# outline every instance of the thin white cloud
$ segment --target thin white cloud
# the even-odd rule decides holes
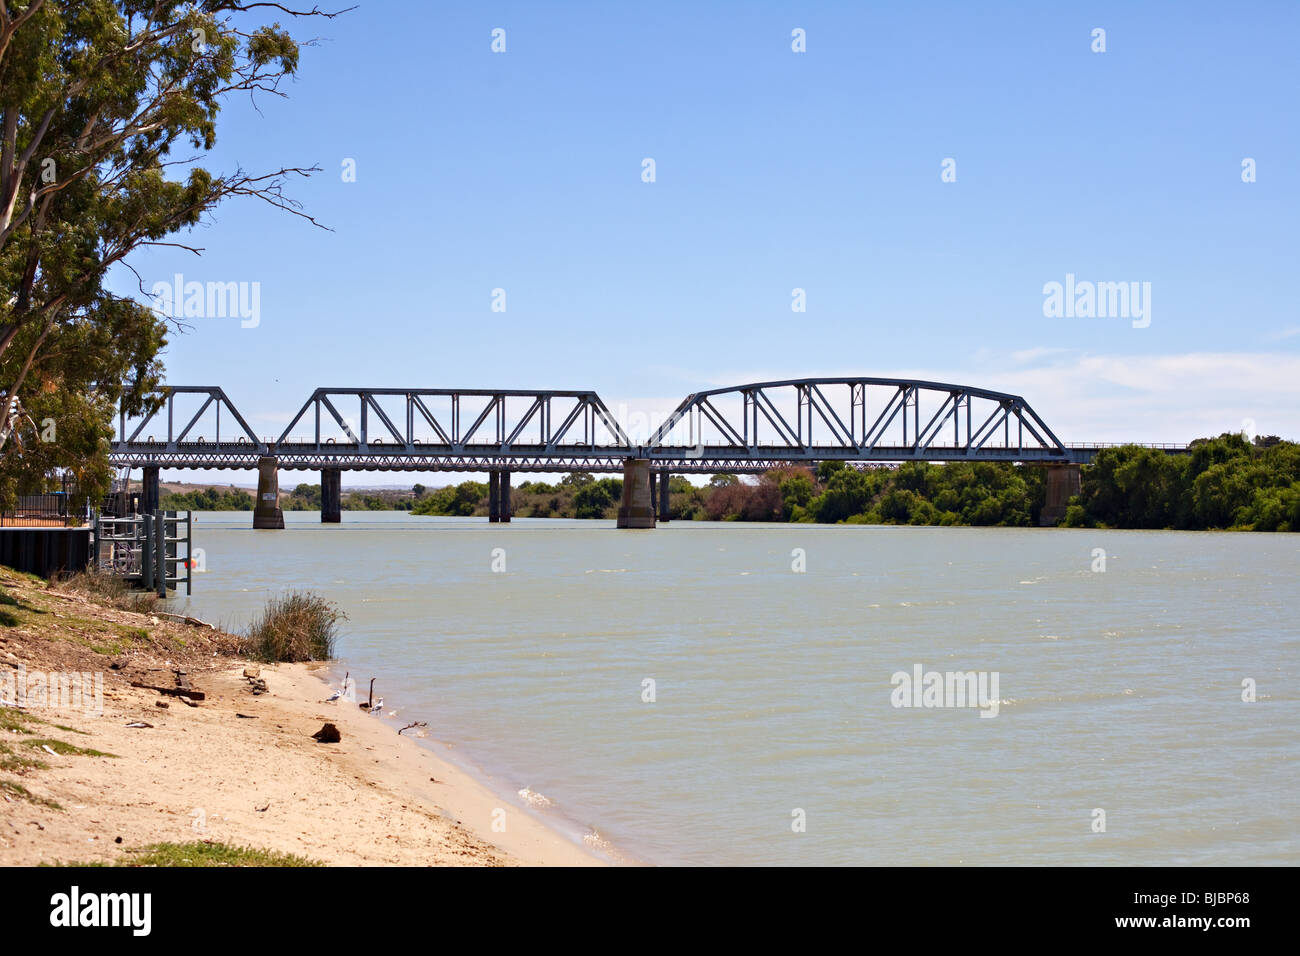
[[[1056,347],[1038,347],[1011,353],[1011,358],[1018,363],[1025,363],[1068,352],[1068,349]],[[985,360],[989,357],[986,351]]]

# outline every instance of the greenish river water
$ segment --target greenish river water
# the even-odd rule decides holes
[[[301,587],[325,593],[346,611],[340,669],[376,682],[394,721],[428,720],[431,746],[478,772],[516,803],[526,788],[537,813],[576,836],[593,831],[627,857],[661,864],[1292,864],[1299,863],[1300,635],[1295,612],[1300,535],[677,523],[646,532],[616,531],[610,522],[460,520],[349,512],[341,525],[321,526],[317,513],[287,513],[284,532],[253,532],[249,514],[199,514],[194,537],[205,559],[189,607],[202,618],[241,627],[276,590]],[[997,705],[920,707],[895,674],[911,674],[981,672]],[[1258,699],[1242,701],[1249,680]]]

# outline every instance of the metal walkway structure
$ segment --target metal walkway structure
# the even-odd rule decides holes
[[[652,431],[634,440],[594,391],[457,389],[321,388],[314,391],[277,437],[259,436],[225,392],[218,386],[170,386],[159,391],[156,411],[131,421],[123,412],[109,457],[116,467],[249,469],[272,457],[280,468],[404,471],[622,472],[628,459],[648,460],[654,469],[680,474],[761,473],[782,466],[832,460],[849,462],[966,461],[1074,464],[1088,463],[1097,448],[1066,446],[1021,396],[961,385],[902,379],[856,377],[793,379],[702,391],[689,395]]]

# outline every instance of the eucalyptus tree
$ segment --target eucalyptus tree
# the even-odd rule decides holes
[[[138,412],[162,377],[159,356],[169,330],[166,319],[132,297],[117,296],[105,288],[106,275],[118,263],[131,270],[130,254],[147,246],[170,245],[201,253],[183,234],[225,199],[238,195],[260,200],[316,224],[284,190],[288,180],[316,172],[316,167],[286,166],[255,172],[214,172],[201,165],[201,156],[216,144],[218,114],[232,96],[283,95],[282,81],[297,72],[301,47],[312,42],[265,18],[281,17],[292,25],[346,13],[294,8],[280,3],[209,0],[0,0],[0,455],[0,480],[56,464],[85,470],[86,481],[98,486],[103,475],[112,410],[120,400]]]

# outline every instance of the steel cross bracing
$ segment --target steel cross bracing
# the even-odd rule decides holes
[[[827,460],[893,462],[910,460],[1044,462],[1090,461],[1091,449],[1065,446],[1022,397],[983,389],[925,381],[873,378],[820,378],[757,383],[693,393],[652,432],[634,441],[593,391],[354,388],[321,388],[313,392],[277,438],[259,437],[220,387],[172,386],[160,390],[158,409],[132,421],[123,413],[110,455],[114,465],[249,469],[263,456],[276,456],[281,468],[404,471],[565,471],[620,472],[627,458],[647,458],[672,473],[760,472],[792,464]]]

